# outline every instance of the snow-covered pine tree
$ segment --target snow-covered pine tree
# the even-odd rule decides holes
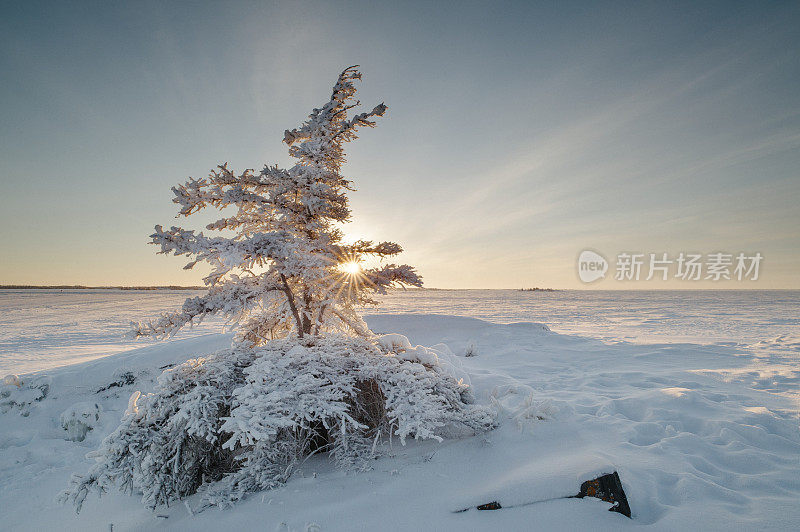
[[[343,244],[341,225],[350,220],[351,212],[347,195],[352,183],[340,173],[345,160],[344,145],[357,137],[358,128],[375,126],[374,118],[383,116],[387,108],[383,103],[348,119],[348,111],[357,106],[355,81],[362,77],[355,66],[342,71],[327,104],[313,111],[301,127],[285,131],[284,140],[297,163],[288,170],[268,165],[258,172],[248,169],[237,175],[225,163],[205,177],[173,188],[174,202],[180,206],[179,216],[189,216],[205,208],[236,208],[236,212],[207,225],[207,230],[234,232],[233,237],[213,237],[176,227],[156,226],[151,242],[161,247],[160,253],[189,256],[188,270],[203,260],[214,269],[203,281],[210,289],[205,296],[187,299],[181,311],[164,315],[157,321],[136,325],[136,336],[166,336],[209,315],[224,313],[239,324],[239,339],[256,345],[294,333],[299,337],[349,329],[360,335],[369,333],[353,307],[374,302],[371,295],[384,292],[390,285],[422,286],[421,277],[408,265],[384,264],[378,268],[361,268],[361,259],[368,256],[384,259],[403,252],[398,243],[361,241]]]
[[[190,360],[160,374],[153,394],[134,393],[119,427],[107,437],[93,454],[96,462],[86,475],[75,475],[60,499],[80,509],[90,489],[102,493],[115,486],[142,496],[143,503],[152,508],[199,492],[199,506],[228,506],[251,492],[279,486],[309,455],[325,451],[342,467],[365,468],[387,437],[441,439],[445,429],[457,425],[479,432],[493,426],[493,416],[487,408],[473,405],[469,386],[452,354],[412,345],[401,335],[376,336],[368,328],[355,310],[392,285],[421,286],[421,279],[410,266],[390,264],[366,269],[359,266],[363,256],[392,257],[403,251],[396,243],[360,241],[344,245],[340,226],[350,218],[347,194],[351,183],[341,175],[345,143],[355,139],[358,128],[375,126],[373,118],[385,114],[385,104],[348,118],[348,113],[356,104],[354,82],[362,77],[354,66],[343,70],[326,105],[313,111],[303,126],[283,134],[291,155],[299,162],[287,170],[268,166],[258,173],[248,169],[237,176],[223,163],[205,179],[193,180],[173,189],[183,217],[206,207],[235,208],[236,212],[207,226],[233,235],[213,237],[176,227],[166,230],[158,226],[152,237],[163,253],[191,256],[187,269],[204,260],[214,269],[204,280],[210,289],[205,296],[187,299],[182,310],[134,327],[135,336],[166,336],[211,314],[225,314],[239,325],[233,348]]]

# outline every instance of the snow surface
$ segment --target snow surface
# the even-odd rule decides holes
[[[125,337],[131,322],[157,318],[162,311],[179,308],[187,297],[198,295],[203,292],[178,290],[129,291],[117,290],[0,290],[0,375],[37,371],[94,359],[155,343],[153,339],[136,340]],[[222,322],[210,320],[182,333],[181,338],[222,331]]]
[[[768,355],[780,350],[795,357],[800,347],[800,291],[586,291],[522,292],[515,290],[408,290],[392,292],[381,298],[381,305],[366,312],[380,314],[416,313],[469,316],[495,323],[526,321],[545,323],[555,332],[603,339],[612,342],[624,341],[641,343],[670,342],[737,344],[750,349],[766,350]],[[201,295],[202,291],[42,290],[0,290],[0,375],[38,371],[98,358],[155,343],[149,339],[133,340],[124,336],[130,329],[130,322],[157,318],[164,310],[177,310],[187,297]],[[189,338],[224,330],[222,319],[207,319],[199,325],[181,331],[176,338]]]
[[[117,493],[88,498],[80,515],[53,502],[73,472],[85,472],[91,463],[85,456],[117,425],[134,391],[149,392],[163,367],[228,346],[231,335],[195,330],[172,341],[148,345],[95,360],[59,358],[57,364],[76,363],[32,374],[20,370],[20,383],[10,379],[0,390],[0,503],[4,513],[1,528],[11,530],[109,530],[169,529],[174,530],[215,530],[234,527],[244,530],[525,530],[529,529],[794,530],[800,526],[799,343],[795,340],[796,316],[768,303],[760,315],[749,317],[735,306],[712,303],[709,310],[683,303],[686,313],[714,326],[703,336],[703,326],[685,326],[685,333],[704,339],[689,343],[665,336],[660,343],[609,338],[608,322],[595,328],[595,338],[554,332],[568,328],[569,297],[549,301],[555,318],[542,323],[524,322],[503,323],[439,314],[384,314],[367,316],[368,323],[376,333],[398,333],[436,353],[454,353],[469,376],[478,402],[493,405],[502,420],[499,428],[482,436],[393,446],[388,456],[375,461],[373,471],[349,474],[332,468],[324,456],[313,457],[284,488],[256,495],[229,511],[208,510],[194,516],[184,504],[149,512],[135,498]],[[606,510],[609,505],[594,499],[565,499],[529,505],[525,503],[577,493],[581,482],[614,469],[619,472],[633,512],[633,520]],[[74,338],[80,348],[91,348],[91,337],[104,343],[98,320],[81,335],[81,325],[74,326],[75,335],[60,339],[65,354]],[[93,424],[82,442],[73,441],[62,420],[87,414]],[[667,329],[684,320],[680,306],[651,303]],[[496,500],[505,506],[523,505],[496,511],[452,513],[459,509]],[[500,306],[473,293],[472,312],[491,313]],[[466,306],[457,296],[434,309],[463,313]],[[627,328],[620,336],[636,336],[636,330],[660,331],[656,323]],[[574,308],[574,327],[586,327],[585,309]],[[29,348],[36,364],[47,364],[46,351]],[[102,311],[75,303],[76,312],[117,312],[111,304]],[[4,327],[1,331],[11,346],[14,332]],[[430,313],[432,304],[419,300],[419,306]],[[609,309],[598,321],[623,311]],[[605,305],[588,297],[587,307]],[[48,337],[41,331],[31,334],[45,342]],[[529,292],[508,299],[543,295]],[[500,322],[499,311],[488,319]],[[60,340],[51,330],[51,344]]]

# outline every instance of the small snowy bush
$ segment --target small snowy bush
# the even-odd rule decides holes
[[[17,388],[21,387],[22,383],[21,379],[17,375],[13,374],[9,374],[4,377],[2,381],[2,386],[16,386]]]
[[[50,390],[51,378],[45,375],[36,377],[23,381],[16,375],[9,375],[4,377],[2,385],[0,385],[0,413],[6,413],[12,410],[18,410],[19,414],[26,418],[29,415],[33,406],[48,396]]]
[[[97,393],[105,392],[114,388],[122,387],[131,385],[136,382],[137,376],[132,371],[122,368],[118,368],[112,376],[112,381],[106,385],[97,390]]]
[[[476,346],[475,343],[469,343],[466,347],[464,352],[464,356],[467,357],[473,357],[477,356],[478,351]]]
[[[190,230],[157,226],[151,240],[165,253],[191,257],[186,269],[203,260],[213,269],[204,280],[209,290],[204,296],[187,299],[180,310],[134,326],[133,335],[165,337],[210,315],[223,314],[238,326],[233,348],[188,361],[162,373],[153,394],[134,393],[119,427],[92,454],[97,461],[87,475],[76,475],[60,500],[73,502],[79,510],[90,490],[105,491],[114,486],[131,493],[141,493],[143,504],[153,508],[195,493],[201,494],[202,505],[228,506],[252,491],[272,488],[287,480],[300,463],[313,453],[328,452],[334,462],[348,468],[364,468],[386,438],[441,439],[451,426],[484,431],[494,422],[488,409],[473,406],[467,382],[459,377],[459,362],[447,351],[414,346],[402,335],[375,336],[357,313],[357,306],[376,303],[373,297],[393,286],[422,286],[422,280],[411,266],[389,263],[365,268],[364,256],[380,261],[403,252],[397,243],[362,241],[346,244],[340,226],[351,219],[347,193],[354,188],[341,173],[345,143],[357,138],[358,128],[375,126],[374,118],[385,115],[385,104],[348,118],[361,74],[352,66],[341,73],[329,101],[312,112],[300,128],[285,131],[284,140],[297,164],[286,170],[273,165],[236,174],[224,163],[203,180],[193,180],[172,189],[182,217],[210,207],[225,211],[226,216],[205,226],[210,231],[224,231],[230,237],[212,237]]]

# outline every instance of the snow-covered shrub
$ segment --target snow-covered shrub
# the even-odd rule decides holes
[[[472,342],[466,346],[464,353],[464,357],[473,357],[477,356],[478,350],[476,344]]]
[[[135,383],[138,376],[131,371],[123,368],[119,368],[114,372],[110,383],[98,389],[96,393],[99,393],[110,390],[114,388],[127,386]]]
[[[5,413],[11,410],[18,410],[21,416],[29,416],[32,406],[46,398],[50,390],[51,380],[49,376],[43,375],[23,380],[16,375],[9,375],[4,378],[3,383],[0,387],[0,413]]]
[[[63,412],[60,416],[60,423],[62,427],[67,433],[67,439],[71,441],[81,442],[85,439],[88,432],[93,429],[100,418],[102,409],[97,403],[81,402],[73,405]]]
[[[76,475],[61,499],[72,501],[79,509],[90,488],[103,492],[115,485],[129,492],[142,493],[142,502],[152,508],[200,491],[205,505],[227,506],[251,492],[275,487],[285,481],[305,458],[315,452],[328,451],[332,461],[345,468],[364,468],[379,451],[382,437],[441,439],[440,432],[453,423],[478,431],[491,427],[494,418],[488,408],[472,405],[468,386],[437,366],[408,361],[366,339],[337,335],[316,338],[275,340],[259,348],[225,350],[201,359],[193,359],[160,375],[155,393],[135,396],[120,427],[103,441],[100,449],[93,454],[98,461],[85,477]]]
[[[165,371],[159,376],[156,392],[143,395],[135,391],[119,427],[103,440],[99,449],[88,455],[98,460],[86,476],[74,475],[68,489],[60,495],[60,501],[73,501],[78,511],[91,488],[101,493],[116,485],[127,493],[141,492],[143,504],[154,507],[194,492],[203,482],[217,480],[232,467],[232,453],[222,449],[219,431],[223,418],[230,413],[230,399],[234,389],[243,383],[244,369],[252,363],[255,354],[247,351],[230,350],[218,352],[204,358],[193,359]]]
[[[14,374],[8,374],[3,378],[2,383],[3,386],[12,386],[21,387],[22,382],[18,375]]]

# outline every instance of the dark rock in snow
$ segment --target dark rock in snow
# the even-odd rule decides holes
[[[523,506],[562,499],[593,497],[613,504],[609,511],[620,513],[631,519],[631,511],[618,474],[616,471],[610,474],[606,474],[594,479],[583,482],[577,495],[567,496],[528,502],[505,507],[510,508]],[[504,507],[497,501],[493,501],[476,507],[477,510],[498,510]],[[454,513],[462,513],[467,511],[471,508],[469,507],[454,511]]]
[[[575,498],[593,497],[615,504],[608,510],[620,513],[627,517],[631,518],[631,511],[617,471],[585,482],[581,485],[580,492]]]

